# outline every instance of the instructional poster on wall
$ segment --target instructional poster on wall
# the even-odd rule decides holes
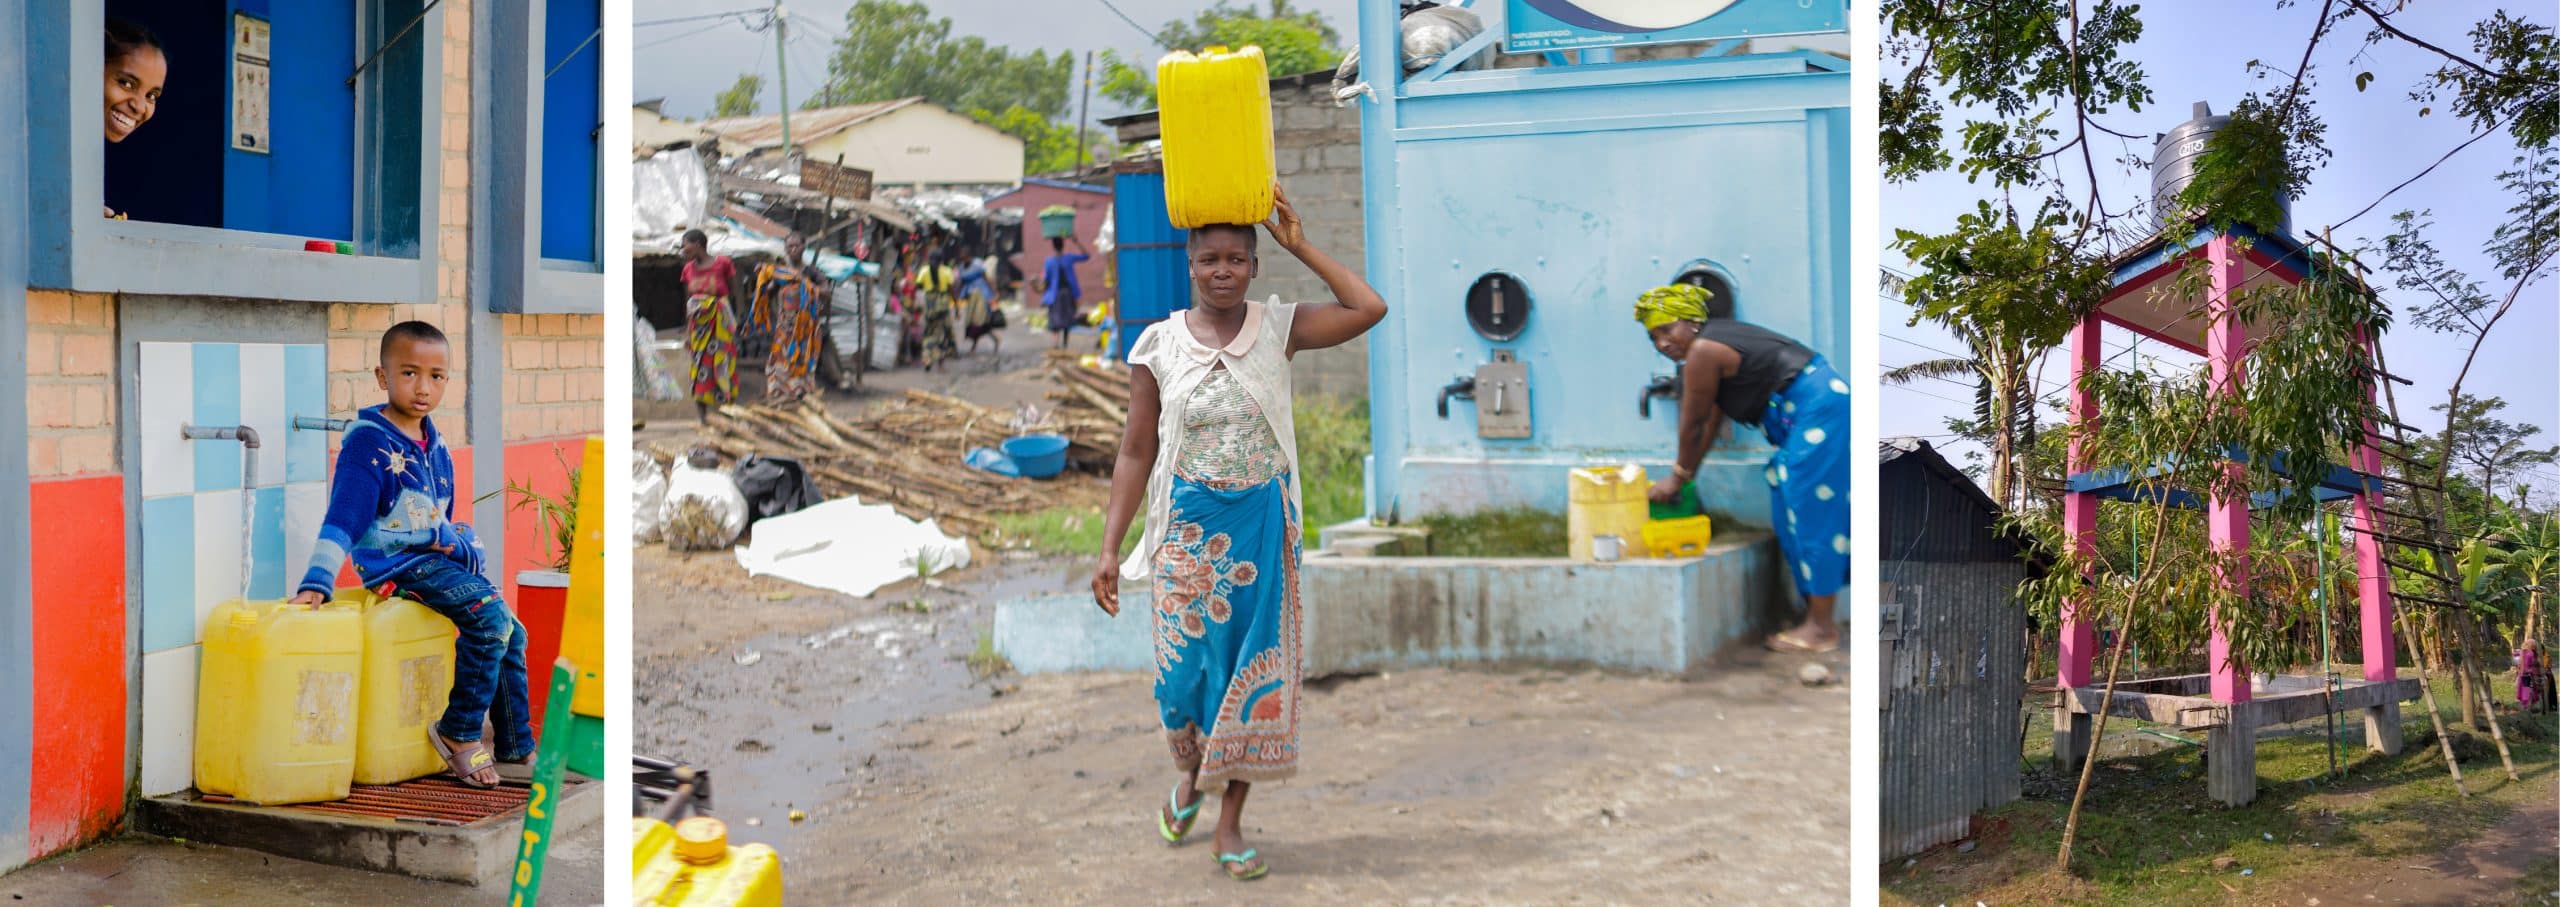
[[[1513,54],[1595,47],[1629,46],[1844,31],[1846,4],[1840,0],[1506,0],[1504,50]]]
[[[264,154],[270,153],[270,50],[271,26],[268,21],[245,14],[235,14],[232,98],[232,140],[234,149]]]

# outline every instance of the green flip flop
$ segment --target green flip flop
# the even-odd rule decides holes
[[[1257,864],[1242,873],[1228,867],[1255,862],[1258,852],[1250,848],[1240,854],[1219,854],[1216,858],[1228,876],[1237,881],[1250,881],[1264,877],[1269,871],[1269,864]]]
[[[1167,810],[1171,815],[1171,822],[1167,820],[1166,813],[1160,812],[1158,816],[1160,835],[1170,844],[1178,844],[1191,828],[1190,823],[1205,802],[1205,792],[1195,792],[1195,798],[1189,807],[1182,807],[1178,800],[1180,785],[1179,780],[1168,794]],[[1180,830],[1174,829],[1177,824],[1181,826]]]

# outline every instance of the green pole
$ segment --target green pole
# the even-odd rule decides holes
[[[529,907],[538,903],[542,872],[550,842],[555,796],[559,789],[568,755],[567,741],[573,730],[571,707],[578,672],[572,662],[563,657],[555,662],[544,722],[544,736],[538,748],[517,863],[512,880],[510,907]]]

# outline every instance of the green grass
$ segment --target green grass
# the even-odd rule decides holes
[[[1293,400],[1294,430],[1298,447],[1301,491],[1305,509],[1304,523],[1314,537],[1309,549],[1322,547],[1321,528],[1365,515],[1364,460],[1370,449],[1370,416],[1367,400],[1328,395],[1311,395]]]
[[[1006,658],[995,651],[991,631],[982,631],[977,635],[975,650],[965,658],[965,664],[975,678],[983,679],[1011,672],[1012,667]]]
[[[1569,555],[1568,520],[1563,514],[1528,508],[1517,508],[1482,512],[1460,517],[1437,515],[1424,517],[1420,522],[1431,532],[1431,554],[1440,557],[1521,557],[1560,558]]]
[[[2431,857],[2499,822],[2530,797],[2548,795],[2559,754],[2550,731],[2509,714],[2504,725],[2522,783],[2508,781],[2485,731],[2466,750],[2462,765],[2470,799],[2456,794],[2421,702],[2403,703],[2403,753],[2387,757],[2363,750],[2360,716],[2342,716],[2338,759],[2344,776],[2330,782],[2325,732],[2260,738],[2257,751],[2258,799],[2233,810],[2209,799],[2197,748],[2179,746],[2146,756],[2102,758],[2092,779],[2076,839],[2072,879],[2051,872],[2076,775],[2055,775],[2049,770],[2050,733],[2040,711],[2032,713],[2026,744],[2028,797],[1978,818],[1979,849],[1968,855],[1942,850],[1882,867],[1886,903],[2010,903],[2054,898],[2098,905],[2280,900],[2291,886]],[[2109,738],[2140,723],[2118,717],[2108,722]],[[2438,679],[2438,702],[2452,706],[2450,681]],[[2231,870],[2214,870],[2212,860],[2227,856],[2238,862]]]
[[[1044,554],[1091,557],[1101,550],[1107,516],[1102,509],[1094,507],[1061,506],[1025,514],[997,514],[992,517],[998,528],[991,538],[981,539],[995,547],[1006,548],[1024,542],[1030,549]],[[1133,525],[1123,538],[1122,555],[1134,550],[1142,528]]]

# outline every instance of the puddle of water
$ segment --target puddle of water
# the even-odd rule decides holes
[[[811,824],[859,819],[821,809],[845,801],[858,785],[867,760],[886,765],[900,755],[892,746],[901,725],[977,705],[990,699],[990,684],[976,679],[965,663],[981,633],[991,632],[995,601],[1072,591],[1083,579],[1066,559],[1002,560],[962,578],[946,578],[940,590],[889,590],[868,601],[847,599],[845,622],[815,633],[763,634],[730,644],[720,651],[647,673],[641,680],[646,719],[635,730],[635,745],[642,753],[676,758],[710,770],[714,792],[713,813],[731,824],[735,840],[789,848],[810,827],[788,821],[791,809],[807,811]],[[912,599],[931,603],[927,614],[891,609]]]

